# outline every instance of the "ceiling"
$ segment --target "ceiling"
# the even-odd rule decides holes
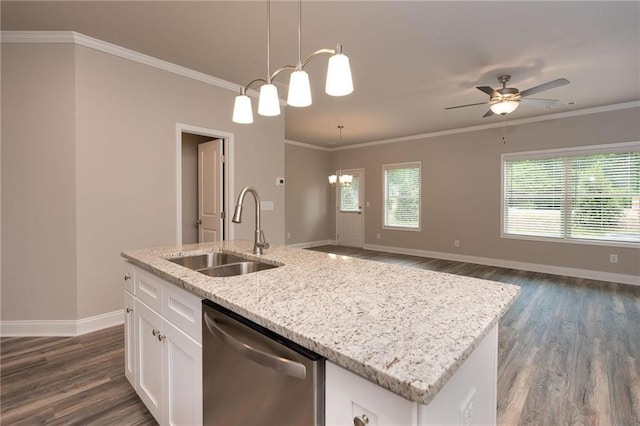
[[[512,75],[510,86],[523,90],[564,76],[572,83],[534,96],[560,100],[551,109],[523,104],[506,119],[517,119],[640,100],[640,2],[511,1],[507,2],[359,1],[306,1],[302,2],[302,58],[318,49],[334,47],[340,41],[351,62],[355,90],[350,96],[334,98],[324,94],[327,54],[312,60],[307,67],[312,83],[313,105],[306,108],[286,107],[285,138],[319,146],[334,146],[338,140],[337,124],[344,124],[343,144],[355,144],[500,122],[501,116],[481,118],[488,108],[483,105],[445,111],[444,107],[487,101],[489,96],[474,88],[479,85],[498,87],[497,77],[504,73]],[[266,1],[158,1],[22,1],[2,1],[1,20],[2,30],[72,30],[241,85],[266,75]],[[273,1],[271,5],[271,59],[272,69],[297,61],[297,3],[293,1]],[[286,98],[287,74],[283,73],[277,78],[281,98]],[[270,119],[256,115],[256,121]]]

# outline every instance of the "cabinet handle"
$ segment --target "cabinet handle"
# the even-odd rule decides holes
[[[153,329],[152,331],[152,335],[155,337],[159,335],[160,333],[160,331],[159,330]]]
[[[364,415],[354,417],[353,422],[354,426],[366,426],[369,422],[369,420],[367,416],[363,414]]]
[[[126,313],[130,313],[134,310],[132,308],[128,307],[126,309]]]
[[[164,335],[158,334],[158,339],[161,343],[162,342],[166,339],[166,335]]]
[[[124,275],[124,280],[127,281],[131,279],[131,275],[128,273]]]

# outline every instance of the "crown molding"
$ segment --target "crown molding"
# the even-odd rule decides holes
[[[297,146],[312,149],[328,152],[336,151],[338,149],[334,148],[329,148],[311,144],[285,139],[284,142],[285,144]]]
[[[465,133],[490,129],[514,126],[545,121],[572,117],[592,114],[620,110],[640,107],[640,101],[633,101],[624,103],[595,107],[534,117],[512,120],[508,122],[495,123],[448,130],[408,136],[368,142],[330,149],[332,151],[363,148],[372,146],[431,138],[436,137]]]
[[[72,31],[1,31],[0,36],[0,41],[4,43],[61,44],[72,44],[85,47],[135,62],[149,66],[211,85],[239,93],[240,85],[215,77],[166,61],[129,49]],[[259,96],[258,90],[249,89],[246,94],[255,98]],[[286,102],[281,99],[281,105]]]

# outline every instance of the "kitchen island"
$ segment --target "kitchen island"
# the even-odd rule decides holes
[[[384,424],[384,416],[378,415],[376,406],[357,404],[348,394],[341,409],[339,401],[334,401],[333,392],[363,385],[380,389],[380,395],[399,399],[399,406],[406,403],[408,423],[427,424],[436,420],[428,409],[436,396],[480,347],[485,348],[468,375],[485,377],[465,391],[447,419],[460,419],[459,424],[475,424],[478,418],[495,423],[495,404],[497,356],[497,323],[519,294],[519,288],[512,285],[287,247],[272,247],[266,255],[251,255],[252,242],[244,241],[223,242],[127,251],[121,254],[129,263],[201,298],[208,299],[327,358],[327,424],[333,424],[331,409],[335,404],[335,412],[360,409],[373,424]],[[214,251],[231,253],[279,266],[272,269],[234,277],[213,278],[171,262],[166,259]],[[494,415],[479,415],[483,410]],[[441,416],[441,422],[449,422]]]

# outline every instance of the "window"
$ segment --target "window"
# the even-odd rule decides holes
[[[575,149],[545,151],[503,155],[503,236],[512,237],[618,243],[640,243],[640,142]]]
[[[345,212],[360,212],[359,195],[359,175],[352,175],[353,179],[351,183],[340,187],[340,211]]]
[[[383,165],[384,191],[384,218],[383,223],[385,228],[397,228],[413,230],[420,230],[420,205],[421,183],[421,162],[409,163]]]

